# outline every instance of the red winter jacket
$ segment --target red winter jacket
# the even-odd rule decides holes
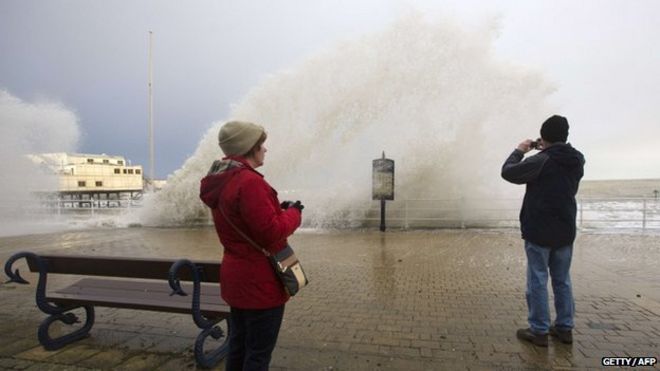
[[[209,173],[201,182],[200,197],[205,204],[211,208],[215,227],[224,251],[220,275],[222,297],[230,306],[243,309],[267,309],[284,304],[289,298],[266,256],[251,245],[229,224],[218,208],[222,205],[224,212],[234,225],[261,247],[272,253],[282,250],[287,244],[287,239],[301,224],[301,212],[293,207],[285,210],[280,208],[277,193],[264,179],[262,175],[255,170],[241,157],[229,157],[214,163]]]

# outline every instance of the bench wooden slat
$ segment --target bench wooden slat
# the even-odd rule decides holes
[[[90,278],[83,278],[62,289],[57,290],[56,292],[72,294],[83,294],[87,292],[100,292],[107,291],[109,294],[114,293],[118,294],[123,293],[130,296],[151,295],[161,295],[172,300],[180,299],[188,302],[192,296],[193,288],[192,283],[183,282],[181,286],[189,295],[185,296],[174,295],[170,297],[171,289],[168,283],[164,281],[113,280]],[[201,293],[200,297],[202,301],[224,303],[221,298],[221,290],[219,284],[214,284],[206,283],[200,285],[201,289]]]
[[[100,278],[86,277],[80,279],[75,282],[70,284],[70,286],[94,287],[105,288],[113,288],[127,290],[141,290],[146,289],[150,291],[161,291],[169,293],[171,290],[167,281],[165,280],[155,280],[121,279],[111,278],[113,279]],[[202,293],[203,294],[215,289],[219,295],[221,289],[219,283],[202,283],[201,286],[203,290]],[[192,292],[192,282],[184,282],[180,284],[183,288],[188,289]]]
[[[47,265],[49,273],[95,276],[118,277],[149,279],[167,279],[171,265],[179,259],[131,258],[92,256],[53,255],[40,255]],[[198,266],[202,268],[203,272],[201,282],[219,282],[220,263],[216,261],[192,261]],[[184,268],[179,271],[179,278],[184,281],[192,281],[192,275],[189,269]],[[36,262],[27,258],[29,267],[32,272],[39,272]]]
[[[60,305],[77,304],[158,311],[164,312],[191,313],[192,289],[192,284],[185,283],[181,285],[189,296],[169,296],[170,291],[168,283],[162,282],[134,281],[120,280],[108,280],[89,278],[84,278],[65,288],[52,292],[47,295],[48,300]],[[202,285],[200,300],[201,312],[206,316],[215,318],[222,317],[227,317],[230,309],[222,300],[220,296],[220,289],[218,285]]]

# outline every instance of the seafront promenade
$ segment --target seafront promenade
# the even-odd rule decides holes
[[[660,357],[660,235],[656,233],[580,233],[575,246],[572,271],[577,314],[573,345],[565,345],[551,339],[549,348],[539,348],[515,339],[515,329],[526,326],[524,249],[517,230],[500,230],[362,231],[302,232],[290,239],[310,278],[311,284],[287,304],[285,318],[270,369],[277,370],[567,370],[602,369],[601,357]],[[130,370],[178,370],[195,368],[191,348],[198,331],[190,316],[125,310],[98,308],[91,336],[52,353],[41,349],[35,331],[44,317],[34,303],[36,276],[23,273],[31,285],[0,284],[0,369],[59,370],[113,369]],[[184,229],[130,228],[126,229],[100,229],[0,238],[0,260],[2,264],[17,251],[49,252],[117,256],[220,259],[222,253],[212,228]],[[64,282],[52,280],[53,288]],[[18,267],[26,271],[23,260]]]

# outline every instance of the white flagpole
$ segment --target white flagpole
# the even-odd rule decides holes
[[[149,140],[148,138],[149,146],[149,180],[152,188],[155,176],[154,174],[155,170],[154,159],[154,138],[153,115],[153,79],[152,56],[152,31],[149,31],[149,50],[148,83],[148,132]]]

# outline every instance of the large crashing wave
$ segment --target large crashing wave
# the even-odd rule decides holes
[[[0,89],[0,159],[0,216],[0,235],[15,233],[19,225],[23,233],[28,233],[36,229],[33,217],[25,214],[35,205],[35,192],[54,192],[58,190],[57,177],[46,169],[40,169],[25,156],[32,153],[53,152],[68,152],[75,151],[79,137],[78,119],[73,112],[59,104],[53,103],[28,103],[14,96],[5,90]]]
[[[396,199],[442,198],[489,199],[512,191],[499,177],[501,163],[521,139],[536,137],[540,123],[551,113],[545,98],[554,90],[538,73],[495,58],[493,47],[498,27],[492,22],[476,29],[466,29],[446,19],[434,23],[413,15],[401,20],[381,32],[343,43],[307,59],[298,65],[267,78],[232,109],[231,119],[250,120],[265,126],[268,133],[266,163],[262,170],[270,184],[280,191],[280,199],[300,199],[305,203],[304,222],[310,227],[352,225],[364,215],[363,207],[371,198],[371,160],[380,157],[382,151],[396,162]],[[208,131],[193,154],[182,167],[170,176],[166,188],[149,199],[141,215],[142,223],[149,225],[180,225],[208,218],[208,212],[198,198],[199,180],[204,176],[213,160],[221,156],[216,135],[223,122],[217,122]]]

